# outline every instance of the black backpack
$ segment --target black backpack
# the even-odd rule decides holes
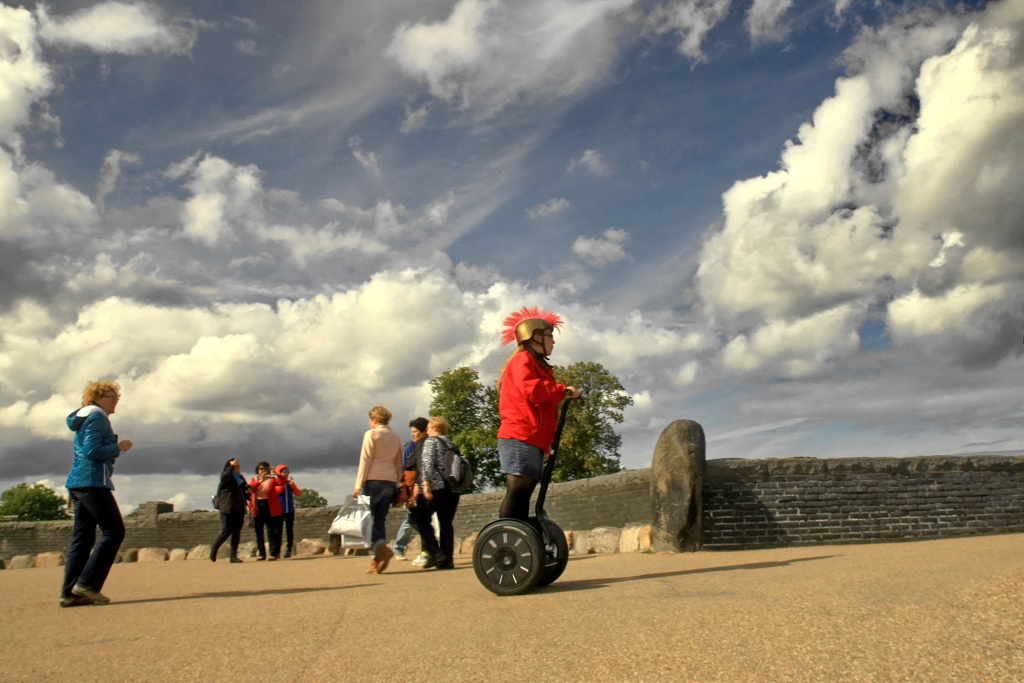
[[[473,475],[472,468],[468,460],[460,454],[457,448],[447,438],[443,442],[446,447],[443,455],[444,467],[443,477],[448,487],[453,493],[460,494],[467,492],[473,485]]]

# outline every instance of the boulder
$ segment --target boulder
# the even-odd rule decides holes
[[[65,555],[61,552],[46,552],[35,555],[35,567],[39,568],[44,567],[57,567],[65,565]]]
[[[639,551],[644,552],[651,552],[653,545],[653,528],[649,523],[640,527],[638,533]]]
[[[119,553],[118,558],[115,562],[122,562],[129,563],[136,562],[138,559],[139,550],[134,548],[130,548],[124,550]]]
[[[137,562],[165,561],[169,558],[169,553],[168,549],[164,548],[146,547],[148,548],[143,548],[138,551]]]
[[[188,550],[177,548],[170,551],[168,558],[169,561],[183,561],[188,559]]]
[[[35,556],[31,555],[17,555],[10,559],[8,566],[9,569],[16,569],[35,568]]]
[[[187,560],[208,560],[212,551],[212,546],[209,544],[200,544],[193,547],[187,554]]]
[[[690,420],[678,420],[669,424],[662,433],[656,446],[650,475],[651,513],[653,532],[653,549],[676,552],[700,550],[701,544],[702,491],[706,465],[704,432],[699,424]]]
[[[464,554],[472,555],[475,547],[475,543],[478,536],[478,532],[475,532],[463,540],[458,551]]]
[[[317,539],[301,539],[296,546],[296,555],[301,556],[313,556],[325,554],[327,547],[323,542]]]
[[[589,545],[588,540],[589,532],[581,531],[574,531],[571,537],[573,542],[570,546],[570,554],[588,554],[592,552]],[[567,536],[567,541],[570,539]]]
[[[256,557],[257,553],[257,546],[254,540],[240,543],[238,549],[238,557],[241,559]]]
[[[620,543],[621,530],[617,528],[607,527],[598,527],[589,531],[587,541],[588,553],[611,554],[618,552]]]
[[[630,526],[622,529],[619,542],[619,552],[625,553],[628,552],[634,552],[639,550],[639,538],[640,526]]]

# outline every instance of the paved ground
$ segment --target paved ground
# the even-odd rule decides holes
[[[60,568],[0,571],[0,681],[201,681],[230,680],[317,681],[1024,681],[1024,535],[999,536],[909,543],[681,554],[626,554],[572,558],[561,580],[524,596],[497,598],[477,582],[468,557],[457,557],[456,571],[424,571],[396,561],[384,575],[365,575],[366,558],[329,557],[235,564],[196,561],[115,565],[105,590],[111,605],[59,609]]]

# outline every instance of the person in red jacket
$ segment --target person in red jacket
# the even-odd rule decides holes
[[[258,560],[268,560],[267,549],[264,542],[264,527],[268,530],[270,546],[270,560],[276,560],[280,557],[281,535],[281,526],[275,523],[274,518],[281,518],[281,508],[279,496],[285,486],[272,472],[268,462],[262,461],[256,466],[256,476],[249,483],[251,494],[251,507],[253,511],[255,532],[257,540]]]
[[[498,451],[501,470],[506,476],[506,493],[500,508],[500,517],[528,521],[530,499],[536,485],[543,475],[544,462],[550,451],[557,426],[559,404],[566,398],[577,398],[580,394],[575,388],[556,382],[552,366],[547,362],[555,344],[553,333],[563,325],[560,316],[542,309],[525,307],[504,320],[503,345],[516,339],[518,348],[509,359],[498,380],[500,426],[498,432]]]

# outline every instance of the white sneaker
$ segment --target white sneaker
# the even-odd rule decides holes
[[[407,559],[405,555],[404,551],[400,552],[396,549],[394,552],[394,559],[401,561],[406,561]]]
[[[430,558],[429,554],[425,552],[421,552],[419,555],[412,563],[415,566],[422,566],[426,565]]]

